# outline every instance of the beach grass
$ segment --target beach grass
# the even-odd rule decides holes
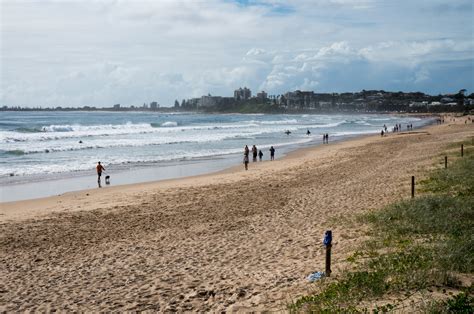
[[[469,153],[462,158],[455,159],[447,169],[433,170],[425,181],[420,182],[422,195],[416,198],[395,203],[381,210],[360,216],[358,222],[371,225],[370,238],[363,247],[348,257],[347,261],[355,266],[355,270],[346,272],[335,278],[326,278],[315,283],[315,294],[300,297],[288,306],[290,311],[327,312],[383,312],[416,308],[423,312],[446,313],[450,312],[463,313],[472,313],[474,309],[473,286],[462,282],[463,277],[471,278],[474,271],[474,174],[474,155]],[[440,296],[435,297],[433,292],[439,292]],[[407,299],[411,302],[408,306]]]

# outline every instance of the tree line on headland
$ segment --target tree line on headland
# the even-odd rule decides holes
[[[302,91],[298,90],[280,95],[268,95],[264,92],[259,93],[254,97],[226,97],[206,95],[199,98],[185,99],[180,102],[176,100],[173,107],[163,107],[156,102],[146,103],[141,106],[123,106],[117,103],[111,107],[99,108],[91,106],[75,107],[38,107],[34,108],[17,106],[13,107],[4,106],[0,107],[0,111],[29,111],[44,110],[67,111],[149,111],[172,112],[180,111],[216,113],[309,113],[332,112],[411,112],[415,113],[438,112],[468,112],[474,110],[474,93],[466,95],[466,89],[461,89],[457,93],[449,94],[430,95],[420,92],[390,92],[382,90],[363,90],[359,92],[333,93],[316,93],[312,91]]]

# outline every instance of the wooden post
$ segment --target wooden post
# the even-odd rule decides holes
[[[411,197],[414,198],[415,194],[415,176],[412,176],[411,185]]]
[[[446,155],[445,157],[445,169],[447,169],[447,161],[448,157]]]
[[[326,245],[326,262],[325,273],[327,277],[330,277],[331,271],[331,249],[332,245],[328,245],[327,247]]]
[[[331,257],[332,237],[332,232],[331,230],[327,230],[325,233],[324,241],[323,242],[326,248],[326,252],[325,269],[325,275],[326,277],[330,277],[331,271]]]
[[[463,144],[461,144],[461,157],[463,157]]]

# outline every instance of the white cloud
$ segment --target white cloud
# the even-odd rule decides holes
[[[431,61],[448,60],[465,60],[471,58],[474,51],[474,45],[472,41],[443,39],[443,40],[408,41],[391,41],[381,42],[375,45],[371,45],[360,49],[359,54],[363,57],[372,62],[389,62],[415,66],[420,63]]]
[[[421,69],[415,73],[414,83],[419,84],[417,83],[421,83],[430,79],[430,75],[429,70],[423,68]]]

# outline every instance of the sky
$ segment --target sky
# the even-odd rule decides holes
[[[0,106],[48,107],[55,106],[71,107],[82,106],[110,107],[115,104],[140,105],[156,101],[162,106],[171,106],[175,101],[205,95],[232,96],[235,89],[246,86],[255,94],[262,89],[272,96],[299,89],[320,92],[352,92],[371,89],[391,91],[419,91],[434,95],[458,92],[461,88],[474,93],[474,13],[472,0],[192,0],[81,0],[0,0]]]

